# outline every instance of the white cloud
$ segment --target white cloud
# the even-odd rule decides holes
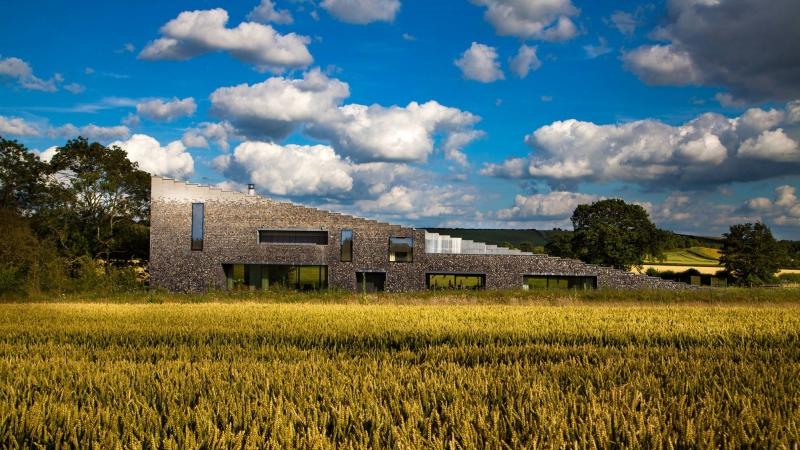
[[[115,50],[114,53],[118,53],[119,54],[127,52],[130,53],[134,51],[135,50],[135,46],[134,45],[130,43],[125,43],[122,48]]]
[[[106,142],[115,139],[127,139],[130,134],[129,128],[125,126],[102,127],[94,124],[90,124],[79,128],[71,124],[66,124],[60,127],[50,127],[47,133],[48,137],[52,138],[57,137],[70,138],[79,136],[100,142]]]
[[[469,0],[474,4],[488,7],[484,17],[487,22],[494,26],[498,35],[518,37],[522,39],[537,39],[549,41],[562,41],[575,37],[579,32],[569,17],[577,16],[581,12],[572,5],[571,0],[552,0],[540,1],[518,0]]]
[[[798,151],[798,143],[787,136],[781,128],[771,131],[765,131],[757,138],[750,138],[744,141],[740,146],[738,152],[738,156],[742,157],[764,159],[771,161],[792,162],[800,162],[800,151]]]
[[[184,12],[160,28],[160,33],[165,36],[148,44],[139,55],[139,59],[152,60],[186,60],[209,52],[225,51],[232,57],[244,62],[251,63],[262,70],[281,71],[283,67],[304,68],[312,63],[313,59],[307,48],[310,38],[292,33],[281,35],[270,26],[251,22],[243,22],[235,28],[226,28],[229,13],[219,8],[215,10]]]
[[[355,202],[355,206],[360,210],[370,215],[379,214],[389,218],[398,218],[416,220],[423,218],[431,218],[457,216],[466,216],[474,214],[474,205],[476,198],[475,194],[467,193],[462,189],[451,186],[420,185],[415,187],[401,186],[396,186],[374,200],[360,200]]]
[[[290,24],[294,22],[290,12],[287,10],[276,10],[273,2],[269,0],[262,0],[260,5],[248,14],[247,19],[256,22],[265,23],[272,22],[280,24]]]
[[[668,41],[669,45],[661,46],[644,45],[627,54],[626,66],[648,84],[668,84],[672,85],[701,84],[725,87],[735,101],[758,103],[770,100],[783,101],[800,98],[800,70],[796,42],[800,42],[800,29],[797,25],[797,18],[800,14],[800,3],[795,0],[721,0],[709,1],[687,0],[671,0],[666,3],[666,11],[659,25],[651,34],[652,39]]]
[[[787,113],[786,122],[789,124],[794,124],[800,122],[800,100],[794,100],[796,101],[789,102],[786,107],[786,115]]]
[[[628,37],[632,37],[635,31],[636,27],[641,25],[641,22],[632,14],[621,11],[616,11],[611,15],[610,19],[616,29],[626,36]]]
[[[468,167],[467,156],[459,150],[478,139],[486,138],[486,132],[479,130],[465,130],[452,132],[444,141],[442,147],[445,154],[445,159],[452,161],[462,167]]]
[[[0,116],[0,135],[12,135],[25,137],[34,136],[40,136],[41,134],[36,126],[29,124],[22,118],[11,118]]]
[[[523,44],[520,48],[517,55],[510,61],[509,68],[512,72],[516,73],[520,78],[524,78],[528,75],[530,71],[536,71],[541,65],[541,63],[537,56],[537,46],[529,47]]]
[[[461,58],[454,61],[454,64],[461,69],[464,78],[488,83],[499,80],[506,79],[500,67],[499,61],[497,61],[498,55],[496,48],[473,42],[469,49],[462,53]]]
[[[404,40],[412,41],[416,41],[417,39],[416,37],[407,33],[403,33],[402,36]]]
[[[160,100],[153,100],[146,102],[140,103],[136,105],[137,113],[146,119],[158,122],[171,122],[178,118],[193,115],[197,108],[197,105],[192,97],[180,100],[176,97],[171,102],[164,102]]]
[[[56,74],[49,80],[45,81],[33,75],[33,71],[28,63],[18,58],[12,57],[0,59],[0,78],[5,77],[15,79],[19,87],[28,90],[36,90],[46,92],[55,92],[59,90],[56,84],[62,82],[63,78],[60,74]]]
[[[500,209],[495,215],[498,220],[515,220],[515,221],[535,219],[541,220],[546,219],[564,219],[570,217],[578,205],[591,203],[601,198],[595,195],[576,193],[561,191],[552,191],[546,194],[537,194],[529,196],[516,195],[514,203],[514,207],[507,209]]]
[[[224,155],[218,158],[227,159],[217,161],[218,167],[228,170],[235,166],[238,170],[246,172],[247,178],[264,190],[277,195],[335,195],[350,191],[353,186],[353,180],[349,173],[351,164],[337,156],[332,148],[325,145],[303,146],[291,144],[284,146],[272,143],[247,141],[234,148],[233,155]]]
[[[727,107],[731,107],[740,108],[746,106],[747,102],[744,100],[739,98],[735,98],[729,93],[722,93],[720,92],[715,95],[714,99],[719,102],[722,106]]]
[[[587,55],[587,57],[592,59],[607,53],[608,53],[614,50],[607,45],[607,40],[603,37],[599,37],[598,42],[600,44],[596,46],[592,45],[587,45],[583,47],[583,48]]]
[[[580,183],[603,183],[614,181],[634,183],[652,189],[703,189],[725,183],[755,181],[800,174],[800,153],[797,142],[800,128],[788,122],[790,108],[788,104],[786,111],[772,110],[749,110],[740,117],[729,119],[717,114],[707,113],[679,126],[672,126],[650,119],[612,125],[602,125],[574,120],[558,121],[542,127],[525,137],[525,143],[534,150],[527,158],[510,158],[499,164],[485,164],[480,174],[508,178],[540,178],[546,180],[553,190],[576,190]]]
[[[434,148],[433,134],[437,132],[448,134],[464,131],[479,121],[480,117],[449,107],[443,106],[433,100],[421,105],[413,101],[405,108],[396,106],[388,107],[351,104],[338,108],[339,118],[308,124],[306,132],[313,137],[330,141],[337,152],[359,162],[382,161],[424,162]]]
[[[684,51],[677,50],[671,45],[644,45],[622,55],[625,68],[633,72],[645,83],[649,85],[699,85],[704,81],[703,75],[695,65],[690,55]]]
[[[194,164],[192,156],[186,151],[186,147],[179,141],[172,142],[163,147],[157,140],[149,136],[141,134],[134,134],[129,140],[112,142],[109,146],[117,146],[126,151],[130,160],[138,163],[140,169],[154,175],[167,176],[179,179],[186,179],[194,173]]]
[[[366,24],[377,21],[392,22],[400,9],[401,5],[400,0],[323,0],[319,5],[335,18],[344,22],[356,24]]]
[[[239,140],[245,138],[239,135],[234,127],[228,121],[224,121],[219,123],[205,122],[201,122],[196,129],[191,129],[184,134],[181,141],[188,147],[208,148],[208,143],[206,139],[214,140],[217,145],[226,153],[230,147],[228,140],[231,139]]]
[[[40,158],[40,160],[45,162],[49,162],[55,154],[58,148],[57,146],[52,146],[41,152],[37,150],[32,150],[33,153]]]
[[[783,185],[776,188],[773,192],[773,200],[763,197],[751,199],[745,202],[738,211],[744,214],[750,214],[757,215],[762,220],[766,218],[770,219],[770,222],[776,225],[794,227],[800,226],[800,200],[798,200],[796,187],[788,185]]]
[[[121,122],[125,125],[133,127],[137,127],[141,125],[141,121],[139,117],[133,113],[129,113],[128,115],[121,120]]]
[[[212,106],[211,113],[221,118],[230,120],[243,134],[255,138],[281,139],[291,134],[300,123],[308,121],[321,121],[333,112],[350,93],[348,84],[335,79],[329,79],[317,67],[303,74],[303,79],[295,79],[275,77],[251,86],[244,84],[233,87],[219,88],[210,95]]]
[[[77,83],[72,83],[68,85],[64,85],[63,88],[70,92],[74,94],[79,94],[85,91],[85,86],[82,85]]]

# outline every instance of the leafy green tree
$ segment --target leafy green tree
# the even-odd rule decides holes
[[[131,242],[138,242],[138,246],[142,245],[142,229],[133,224],[145,224],[149,216],[150,188],[150,175],[138,169],[137,163],[130,161],[125,151],[117,147],[108,148],[98,143],[89,143],[86,139],[79,137],[58,148],[50,163],[50,171],[58,182],[53,184],[48,193],[48,207],[40,214],[40,223],[59,243],[63,253],[73,261],[86,254],[95,259],[103,258],[107,263],[114,259],[128,259],[135,256],[131,250]],[[143,250],[134,245],[139,253]]]
[[[551,239],[544,247],[544,252],[549,255],[564,258],[574,258],[575,254],[572,248],[572,235],[564,233],[565,234],[556,234]]]
[[[510,249],[515,249],[515,247],[511,243],[507,241],[503,241],[502,243],[498,244],[498,247],[502,247]]]
[[[739,284],[757,284],[774,281],[775,275],[789,259],[785,247],[781,246],[774,238],[769,227],[759,221],[754,224],[749,223],[733,225],[728,233],[724,233],[725,241],[720,262],[733,277],[738,280]]]
[[[46,184],[49,167],[23,145],[14,140],[6,140],[0,136],[0,209],[6,209],[13,208],[28,213],[35,208],[38,196],[40,196],[46,188]]]
[[[519,245],[519,249],[524,252],[534,252],[535,247],[533,243],[529,241],[522,241]]]
[[[652,223],[647,212],[641,206],[627,203],[620,199],[608,199],[578,206],[571,217],[574,229],[574,233],[570,244],[572,252],[584,262],[628,270],[635,266],[641,267],[646,259],[663,259],[663,249],[667,235]]]

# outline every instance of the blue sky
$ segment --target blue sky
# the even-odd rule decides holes
[[[50,2],[32,0],[4,5],[5,29],[0,41],[0,136],[18,140],[46,160],[63,143],[79,135],[127,150],[131,159],[151,173],[239,190],[254,182],[260,195],[416,227],[570,228],[569,218],[576,205],[613,197],[643,205],[659,227],[687,233],[720,235],[732,224],[763,220],[779,238],[798,239],[800,207],[796,189],[800,183],[800,4],[795,0],[671,0],[659,2],[556,0],[318,0]]]

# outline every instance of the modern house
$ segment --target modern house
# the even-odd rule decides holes
[[[174,292],[201,292],[210,288],[227,289],[239,288],[264,289],[279,285],[305,290],[335,287],[358,291],[416,291],[433,288],[476,289],[542,289],[565,288],[591,289],[603,286],[622,289],[643,288],[683,289],[686,285],[647,276],[549,256],[532,254],[410,228],[277,201],[255,194],[251,186],[248,193],[239,193],[156,176],[152,177],[150,271],[152,285]]]

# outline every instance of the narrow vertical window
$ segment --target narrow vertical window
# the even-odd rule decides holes
[[[192,217],[191,240],[191,250],[202,251],[203,249],[203,239],[204,217],[204,203],[192,203]]]
[[[341,230],[341,262],[352,262],[353,238],[353,230]]]

